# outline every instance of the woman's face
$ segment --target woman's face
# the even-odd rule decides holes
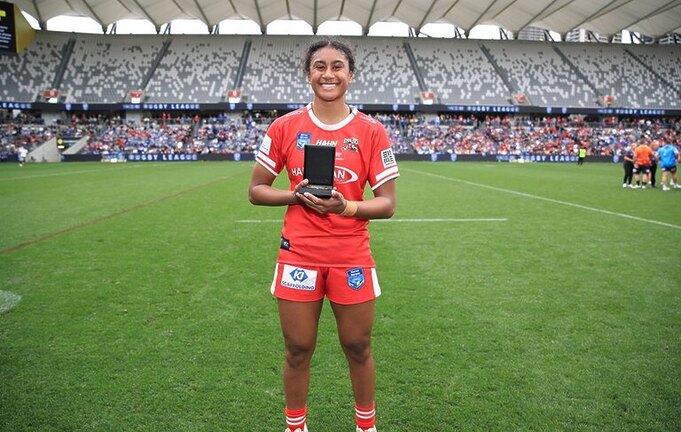
[[[326,102],[343,99],[353,75],[349,69],[348,60],[344,54],[333,47],[327,46],[316,51],[312,56],[308,73],[308,78],[316,98],[318,98]]]

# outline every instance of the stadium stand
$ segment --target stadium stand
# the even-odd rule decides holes
[[[579,69],[602,95],[614,95],[620,105],[624,106],[654,108],[681,108],[681,102],[676,91],[674,91],[654,73],[651,67],[643,65],[626,52],[624,47],[611,44],[590,44],[566,43],[557,47]]]
[[[37,32],[36,37],[28,49],[20,55],[0,54],[0,70],[4,71],[0,76],[0,99],[13,102],[32,102],[38,99],[44,90],[52,87],[55,80],[65,46],[71,37],[69,34],[53,32]]]
[[[659,75],[661,80],[667,81],[677,92],[677,102],[681,97],[681,67],[681,50],[678,46],[670,45],[646,45],[644,46],[630,45],[624,48],[640,59]]]
[[[523,92],[530,98],[532,104],[543,106],[597,107],[597,96],[585,82],[576,74],[572,70],[554,50],[551,44],[539,42],[521,41],[510,43],[503,41],[485,41],[484,44],[501,67],[507,71],[509,79]]]
[[[509,105],[510,92],[485,56],[480,47],[479,41],[467,40],[409,39],[408,42],[412,49],[427,86],[436,93],[441,103],[446,104],[461,104],[482,105],[486,104],[501,105]]]
[[[129,91],[142,87],[144,76],[149,70],[153,60],[163,44],[164,38],[141,38],[135,35],[98,35],[80,34],[75,37],[76,42],[67,67],[64,73],[60,90],[68,102],[105,103],[119,103],[124,101]]]
[[[172,37],[171,42],[167,51],[154,71],[153,75],[146,88],[147,102],[174,102],[179,101],[200,103],[223,102],[228,90],[233,87],[245,38],[236,36],[232,37],[201,35],[179,35]]]
[[[396,38],[365,37],[348,39],[353,46],[357,63],[357,74],[348,92],[348,99],[349,103],[390,104],[414,104],[418,96],[419,87],[413,70],[403,47],[403,40]]]
[[[309,103],[311,92],[305,79],[301,61],[306,47],[310,42],[310,37],[282,36],[252,37],[252,45],[242,87],[248,92],[248,102],[285,103]],[[355,37],[347,38],[355,51],[357,73],[348,94],[348,101],[352,103],[391,104],[405,104],[414,103],[419,90],[417,82],[403,48],[401,40],[394,38]]]
[[[243,80],[242,88],[246,91],[249,102],[258,103],[307,103],[310,99],[311,92],[303,74],[301,61],[305,48],[311,42],[309,37],[283,36],[257,36],[252,38],[252,42]]]
[[[512,96],[521,94],[531,106],[565,106],[579,108],[596,108],[605,96],[611,96],[616,106],[640,108],[681,109],[681,51],[678,47],[579,43],[548,43],[524,41],[486,41],[451,39],[367,37],[347,37],[356,52],[357,74],[348,94],[349,102],[359,104],[418,104],[420,92],[434,91],[436,105],[510,105],[520,102]],[[0,55],[1,101],[34,102],[42,99],[43,91],[53,88],[60,91],[63,101],[71,103],[120,103],[126,101],[131,90],[142,90],[146,102],[223,103],[228,90],[241,90],[244,101],[253,103],[300,104],[309,102],[310,92],[300,64],[309,36],[147,35],[97,35],[38,32],[36,39],[21,55]]]

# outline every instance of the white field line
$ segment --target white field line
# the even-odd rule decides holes
[[[376,222],[397,223],[420,223],[465,222],[505,222],[509,220],[506,218],[440,218],[420,219],[375,219],[371,221],[372,223]],[[237,220],[236,223],[283,223],[283,219],[255,219],[253,220]]]
[[[440,175],[412,169],[405,168],[401,168],[401,170],[415,173],[440,179],[488,189],[503,193],[515,195],[538,200],[580,209],[637,221],[681,230],[681,226],[664,222],[648,219],[617,212],[607,210],[554,199],[512,190],[486,185],[465,180],[457,179]]]
[[[71,171],[65,171],[53,173],[31,175],[14,177],[0,178],[0,181],[9,181],[24,180],[48,177],[91,173],[96,172],[113,171],[117,169],[131,169],[140,168],[144,166],[148,167],[153,166],[155,167],[172,165],[172,163],[161,163],[155,164],[145,163],[140,163],[136,164],[132,164],[123,166],[118,164],[114,167],[106,167],[94,169]]]

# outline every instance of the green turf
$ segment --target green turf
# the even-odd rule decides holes
[[[621,189],[621,165],[401,162],[396,221],[371,223],[372,243],[384,295],[378,300],[374,342],[380,431],[681,431],[681,191]],[[0,295],[0,303],[22,297],[16,306],[0,314],[0,431],[283,431],[282,344],[274,302],[269,293],[280,226],[283,209],[250,206],[246,192],[252,163],[184,163],[0,165]],[[308,417],[311,432],[354,431],[348,372],[337,342],[333,319],[326,305],[313,364]]]

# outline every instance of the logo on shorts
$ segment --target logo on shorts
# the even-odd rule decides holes
[[[348,284],[351,288],[355,290],[359,290],[363,286],[365,282],[365,277],[363,268],[354,268],[346,271]]]
[[[311,134],[306,132],[301,132],[297,134],[297,138],[296,145],[297,149],[303,149],[306,144],[310,144],[311,140]]]
[[[284,265],[284,267],[281,284],[283,287],[301,290],[312,291],[315,289],[316,283],[317,271],[313,270],[305,269],[288,265]]]
[[[308,277],[304,269],[294,269],[289,273],[292,279],[297,282],[304,282]]]

